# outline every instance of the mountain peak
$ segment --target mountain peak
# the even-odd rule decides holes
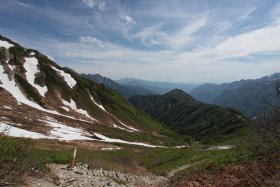
[[[175,89],[163,95],[168,98],[174,98],[178,101],[192,102],[195,101],[191,96],[182,90],[180,89]]]

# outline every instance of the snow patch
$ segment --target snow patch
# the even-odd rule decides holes
[[[67,107],[61,106],[61,108],[68,112],[69,112],[69,109]]]
[[[89,95],[94,104],[96,105],[101,109],[107,113],[108,113],[105,109],[102,104],[98,104],[93,98],[89,93]]]
[[[49,137],[43,134],[22,129],[0,122],[0,134],[1,132],[4,133],[6,135],[14,137],[33,138],[31,139],[49,139]]]
[[[35,55],[36,53],[33,51],[32,51],[28,54],[31,56]]]
[[[117,139],[109,138],[103,135],[98,133],[94,133],[95,136],[101,139],[102,140],[98,140],[100,141],[114,143],[121,143],[125,144],[138,145],[142,146],[155,148],[156,147],[163,147],[165,146],[160,146],[152,145],[144,143],[132,142],[125,141],[120,139]]]
[[[5,89],[20,103],[22,103],[32,107],[39,110],[50,113],[55,114],[61,115],[58,112],[54,111],[48,110],[42,107],[36,103],[33,102],[27,99],[23,94],[19,88],[16,84],[13,78],[11,81],[10,81],[7,74],[4,73],[4,70],[2,66],[0,64],[0,79],[2,83],[0,86],[1,87]]]
[[[10,110],[12,110],[12,107],[7,106],[3,105],[5,106],[1,106],[4,108]]]
[[[69,87],[73,88],[76,84],[77,82],[75,80],[70,74],[66,73],[62,70],[60,70],[53,66],[51,66],[54,70],[58,72],[64,79],[65,81],[69,86]]]
[[[116,128],[130,132],[134,132],[131,130],[127,129],[117,126],[119,125],[113,124],[112,124],[114,128]]]
[[[50,132],[50,137],[54,139],[70,141],[73,140],[95,140],[91,138],[88,136],[93,136],[81,129],[68,126],[57,121],[51,118],[48,118],[48,120],[39,120],[46,123],[49,124],[47,125],[53,128]]]
[[[123,149],[119,147],[113,148],[114,147],[109,147],[107,148],[101,148],[102,151],[109,151],[120,150]]]
[[[35,57],[31,57],[29,58],[25,58],[25,62],[24,65],[23,65],[26,71],[26,78],[29,83],[35,88],[37,89],[40,94],[44,97],[46,92],[48,91],[47,87],[45,86],[41,87],[40,85],[35,84],[35,74],[39,73],[38,65],[39,65],[38,61]]]
[[[0,40],[0,47],[3,47],[7,49],[14,46],[14,45],[9,43],[6,41],[4,41]]]
[[[70,107],[71,108],[75,111],[87,117],[88,118],[93,119],[91,120],[97,121],[97,120],[91,117],[86,110],[80,109],[78,109],[76,104],[75,101],[74,102],[71,98],[70,102],[66,101],[62,99],[63,104]]]
[[[230,149],[236,147],[233,145],[225,145],[221,146],[213,146],[206,149],[208,150],[223,150]]]
[[[94,104],[96,105],[108,114],[114,118],[122,125],[127,128],[127,129],[120,127],[114,124],[113,123],[113,127],[117,128],[131,132],[136,131],[140,132],[139,130],[125,124],[112,114],[111,114],[107,111],[106,110],[103,106],[102,104],[98,104],[93,98],[89,93],[89,95]]]

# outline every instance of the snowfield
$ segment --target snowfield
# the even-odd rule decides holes
[[[67,83],[69,87],[73,88],[76,84],[77,83],[73,77],[69,74],[64,72],[65,71],[60,70],[53,66],[51,66],[54,70],[58,72],[64,79],[66,83]]]
[[[0,47],[3,47],[7,49],[14,46],[14,45],[9,43],[6,41],[4,41],[0,40]]]
[[[10,136],[15,137],[31,138],[34,139],[49,139],[49,137],[43,134],[29,131],[27,130],[22,129],[0,122],[0,134],[1,132],[3,133]]]
[[[134,142],[130,142],[119,139],[117,139],[109,138],[103,135],[98,133],[94,133],[95,136],[101,139],[100,141],[114,143],[121,143],[125,144],[138,145],[142,146],[155,148],[156,147],[165,147],[163,146],[159,146],[153,145],[142,143]]]
[[[47,118],[47,120],[39,120],[45,123],[49,126],[53,128],[50,132],[50,138],[55,139],[68,141],[79,140],[95,140],[91,138],[90,139],[91,134],[88,133],[83,130],[78,128],[70,127],[55,120],[51,118]]]
[[[79,113],[85,116],[90,119],[95,120],[93,121],[97,121],[97,120],[91,117],[86,110],[80,109],[78,109],[76,104],[74,100],[71,99],[69,104],[69,102],[62,99],[62,101],[64,105],[69,107],[71,108],[78,113]]]
[[[45,86],[41,87],[40,85],[35,84],[35,74],[39,73],[38,65],[39,65],[38,61],[35,57],[31,57],[29,58],[25,58],[25,61],[24,65],[23,65],[26,71],[26,78],[29,83],[30,84],[35,88],[37,89],[40,94],[44,97],[46,92],[48,91],[47,87]]]
[[[23,94],[19,88],[16,84],[14,80],[15,79],[9,80],[8,75],[4,73],[4,70],[2,66],[0,64],[0,79],[2,83],[0,86],[1,87],[5,89],[10,93],[11,93],[14,98],[20,103],[22,103],[32,107],[39,110],[50,113],[54,114],[58,114],[59,116],[59,113],[55,111],[48,110],[42,107],[36,103],[33,102],[27,99]]]

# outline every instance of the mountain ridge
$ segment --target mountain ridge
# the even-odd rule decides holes
[[[1,97],[0,101],[1,105],[0,116],[1,114],[0,124],[1,130],[9,127],[8,135],[13,136],[19,136],[35,138],[66,140],[83,140],[113,142],[125,143],[138,145],[149,146],[148,143],[157,144],[162,144],[176,142],[176,134],[171,131],[163,125],[153,120],[146,114],[131,105],[116,92],[82,77],[79,74],[68,68],[63,68],[38,51],[31,49],[27,49],[12,41],[0,35],[0,91]]]
[[[135,96],[128,98],[130,102],[148,113],[160,121],[168,125],[172,129],[179,133],[192,136],[200,141],[207,142],[224,141],[224,140],[238,137],[239,132],[244,135],[242,131],[248,128],[249,120],[241,113],[235,110],[227,108],[223,108],[213,105],[205,104],[195,100],[189,95],[181,90],[177,89],[163,95]],[[175,92],[177,96],[176,98],[173,97]]]

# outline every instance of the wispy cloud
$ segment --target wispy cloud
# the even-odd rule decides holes
[[[56,1],[45,3],[33,0],[26,1],[16,0],[3,0],[0,9],[0,33],[6,35],[31,48],[35,48],[55,58],[58,63],[75,69],[80,72],[93,73],[100,73],[113,78],[128,76],[154,80],[164,80],[184,82],[202,82],[206,81],[217,82],[231,81],[242,78],[251,78],[275,72],[280,70],[279,62],[280,56],[274,55],[280,53],[280,3],[270,0],[253,2],[240,0],[224,2],[215,2],[191,0],[157,1],[144,0],[140,1],[100,0],[88,0],[72,1],[68,4],[59,3]]]
[[[81,36],[80,38],[80,42],[85,44],[89,44],[96,45],[102,47],[103,47],[103,42],[95,37],[91,36]]]

